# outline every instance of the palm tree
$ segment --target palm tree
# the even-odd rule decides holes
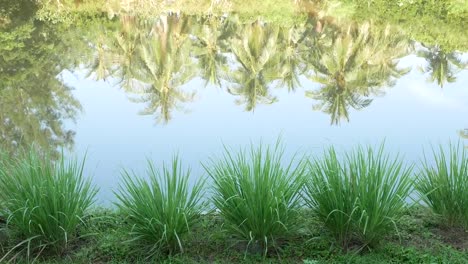
[[[320,110],[330,115],[331,119],[331,123],[335,125],[339,124],[342,119],[349,121],[349,107],[352,107],[354,109],[359,110],[363,109],[371,104],[372,99],[366,98],[347,90],[342,93],[338,93],[332,89],[334,87],[324,87],[318,91],[306,91],[306,96],[310,97],[321,102],[315,105],[314,106],[314,110]]]
[[[136,51],[142,34],[144,34],[141,29],[144,28],[138,24],[141,22],[144,23],[133,16],[129,15],[122,15],[120,18],[120,30],[108,31],[107,28],[100,28],[96,30],[102,30],[96,38],[96,44],[92,44],[95,51],[92,61],[89,66],[88,76],[94,75],[97,80],[105,79],[109,76],[118,77],[121,81],[122,87],[127,88],[131,86],[131,72],[134,66]]]
[[[429,46],[421,45],[424,47],[417,52],[417,56],[423,58],[427,61],[427,66],[420,70],[424,73],[429,73],[428,81],[437,83],[442,89],[445,83],[452,83],[456,81],[456,74],[460,71],[468,66],[468,62],[463,62],[460,58],[460,54],[456,52],[452,52],[448,53],[441,49],[438,45],[433,46]]]
[[[396,60],[406,53],[408,45],[399,37],[392,37],[388,30],[372,31],[369,23],[365,23],[357,28],[350,26],[344,31],[336,34],[330,34],[332,38],[318,38],[315,42],[317,48],[310,53],[309,62],[314,73],[308,77],[321,85],[318,91],[307,91],[305,95],[321,102],[313,108],[331,114],[331,124],[339,124],[342,119],[349,121],[349,108],[360,110],[370,105],[372,101],[368,96],[382,94],[381,88],[394,85],[394,80],[407,73],[409,69],[398,69]]]
[[[279,36],[280,49],[278,62],[276,72],[278,74],[277,78],[279,81],[279,87],[287,87],[289,91],[295,91],[300,85],[299,76],[305,73],[306,69],[305,65],[302,59],[302,55],[303,49],[300,49],[306,29],[305,25],[301,24],[302,25],[296,25],[292,28],[288,27],[282,27]]]
[[[116,65],[115,75],[119,77],[121,87],[130,92],[132,91],[133,82],[132,81],[133,71],[137,66],[137,51],[141,41],[140,40],[145,38],[146,30],[150,25],[149,21],[142,19],[138,19],[137,17],[128,15],[122,15],[121,20],[121,24],[122,24],[120,32],[114,33],[113,43],[112,58]]]
[[[229,39],[232,37],[233,31],[232,23],[230,23],[228,18],[211,16],[212,15],[200,17],[196,28],[194,44],[193,46],[194,50],[193,52],[194,56],[197,60],[200,71],[200,76],[206,81],[205,86],[209,84],[214,84],[221,87],[221,78],[222,72],[227,72],[227,57],[223,53],[229,48]]]
[[[97,41],[96,48],[95,46],[96,53],[93,60],[91,65],[88,67],[89,69],[87,77],[90,77],[94,72],[96,80],[105,80],[107,76],[112,75],[111,69],[112,65],[111,53],[107,49],[104,38],[101,35]]]
[[[159,20],[152,26],[149,34],[142,35],[139,48],[136,55],[138,58],[131,73],[132,81],[135,85],[128,89],[139,96],[136,98],[131,99],[136,102],[144,102],[148,106],[140,113],[146,115],[159,113],[156,118],[158,122],[160,121],[167,123],[171,118],[171,110],[180,108],[180,104],[189,101],[193,99],[193,93],[186,93],[180,90],[180,86],[192,79],[195,73],[192,60],[189,55],[190,45],[187,34],[187,20],[183,17],[173,14],[161,16]]]
[[[249,111],[254,110],[258,103],[272,104],[278,100],[268,92],[268,85],[274,80],[276,75],[275,70],[278,60],[277,45],[279,29],[277,26],[267,25],[263,25],[259,20],[251,24],[244,25],[235,39],[232,40],[231,50],[239,67],[228,75],[228,80],[234,85],[227,90],[232,94],[242,97],[236,101],[239,104],[246,104],[245,110]]]

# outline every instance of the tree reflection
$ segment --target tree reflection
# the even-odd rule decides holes
[[[230,73],[228,77],[232,85],[229,89],[230,94],[242,97],[236,101],[240,104],[246,104],[245,108],[248,112],[254,110],[258,103],[270,104],[276,101],[276,97],[272,96],[268,90],[268,86],[275,77],[275,72],[279,59],[277,48],[279,28],[273,25],[263,25],[259,20],[249,25],[241,27],[239,32],[235,38],[231,40],[231,49],[236,61],[239,65],[237,69]]]
[[[423,58],[427,61],[427,66],[421,68],[421,72],[429,74],[428,81],[435,83],[442,88],[447,83],[452,83],[456,81],[456,74],[462,70],[468,67],[468,62],[463,62],[458,52],[452,52],[448,53],[443,50],[438,46],[424,46],[424,44],[422,49],[418,50],[417,56]]]
[[[125,83],[133,83],[133,87],[127,87],[128,91],[135,93],[137,97],[133,98],[133,101],[145,103],[146,107],[141,113],[145,115],[152,115],[158,113],[156,117],[158,121],[167,122],[171,119],[171,113],[173,109],[177,109],[185,102],[191,101],[193,94],[182,91],[181,86],[193,78],[195,74],[195,68],[189,53],[191,44],[188,40],[188,21],[181,16],[171,14],[162,16],[154,22],[149,21],[137,30],[144,32],[140,34],[139,44],[135,54],[135,60],[129,72],[129,76],[122,76],[124,79],[131,78],[132,80]]]
[[[70,88],[58,77],[63,69],[72,67],[73,61],[63,57],[61,53],[69,47],[61,42],[65,30],[56,25],[51,25],[34,21],[32,12],[27,14],[22,13],[14,7],[22,6],[25,1],[14,2],[12,9],[7,6],[6,10],[10,10],[8,22],[0,32],[0,145],[1,149],[12,155],[22,148],[27,148],[34,144],[42,151],[53,152],[59,147],[71,147],[73,143],[74,131],[65,128],[64,122],[68,120],[74,120],[81,107],[79,103],[73,96]],[[27,1],[27,10],[31,11],[31,2]]]
[[[321,102],[314,106],[314,109],[320,110],[330,115],[332,124],[339,124],[342,119],[349,121],[349,107],[359,110],[369,106],[372,101],[369,95],[377,95],[383,92],[382,88],[392,86],[395,80],[408,72],[408,69],[398,69],[396,60],[407,53],[408,44],[401,36],[391,34],[388,29],[381,31],[372,31],[370,23],[366,23],[358,27],[350,26],[337,34],[330,34],[331,38],[318,38],[314,41],[317,48],[311,52],[309,62],[314,73],[308,77],[320,85],[318,90],[307,91],[305,95]]]
[[[236,97],[236,103],[243,106],[246,111],[253,111],[260,104],[271,104],[277,101],[271,90],[274,86],[296,92],[300,86],[299,78],[304,75],[321,86],[317,89],[305,91],[307,96],[317,101],[313,107],[330,115],[332,124],[338,124],[344,120],[349,121],[349,109],[363,109],[371,104],[373,97],[384,94],[385,88],[394,85],[395,81],[410,70],[397,68],[398,59],[409,54],[409,42],[403,35],[387,27],[364,23],[351,25],[336,21],[328,16],[316,17],[311,13],[307,19],[292,26],[256,21],[242,24],[237,15],[223,16],[208,15],[196,16],[168,13],[153,19],[144,19],[125,15],[121,17],[118,33],[104,32],[95,46],[95,61],[91,68],[98,78],[113,76],[121,80],[120,85],[128,92],[134,95],[133,101],[146,104],[142,114],[155,116],[156,120],[165,123],[170,120],[174,111],[182,108],[185,103],[192,101],[195,92],[186,92],[182,87],[197,75],[207,83],[220,87],[226,85],[228,92]]]
[[[304,23],[291,28],[283,27],[280,29],[279,40],[279,57],[277,66],[275,70],[279,81],[279,87],[287,87],[289,91],[294,91],[300,86],[299,77],[305,73],[306,67],[303,58],[304,49],[301,47],[304,36],[306,33],[307,29]]]
[[[221,86],[222,73],[226,72],[228,67],[227,62],[227,58],[223,51],[229,50],[229,40],[231,39],[235,29],[235,25],[228,19],[223,17],[207,16],[201,16],[197,21],[197,26],[194,26],[195,30],[191,30],[195,36],[193,48],[193,55],[197,60],[200,73],[200,77],[206,81],[205,85],[210,84]]]

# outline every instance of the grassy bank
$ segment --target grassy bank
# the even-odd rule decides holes
[[[279,140],[274,146],[256,145],[239,149],[225,147],[225,153],[203,165],[212,181],[211,186],[205,185],[205,179],[190,180],[190,169],[184,167],[177,155],[169,165],[156,166],[150,161],[145,177],[123,170],[114,209],[96,209],[93,205],[97,190],[83,174],[84,161],[56,161],[35,149],[15,157],[0,154],[0,262],[25,263],[38,261],[42,263],[148,263],[156,261],[171,263],[234,263],[243,262],[302,263],[464,263],[468,262],[468,234],[466,213],[468,204],[468,167],[467,150],[460,145],[440,146],[431,158],[421,163],[417,172],[399,156],[385,153],[383,144],[378,147],[359,147],[341,154],[331,147],[319,158],[297,156],[285,159],[283,146]],[[413,188],[417,190],[416,199],[425,201],[427,207],[408,202]]]
[[[293,236],[281,242],[280,249],[269,252],[266,258],[256,247],[246,251],[247,243],[239,241],[224,231],[222,227],[223,219],[217,214],[204,215],[191,231],[191,238],[185,243],[184,252],[168,257],[159,258],[157,262],[166,263],[253,263],[261,262],[268,263],[454,263],[468,263],[468,234],[460,230],[448,230],[438,224],[439,220],[426,209],[418,207],[407,210],[399,223],[399,235],[395,234],[386,237],[382,245],[370,251],[364,251],[358,252],[352,249],[347,252],[342,251],[341,247],[335,244],[333,236],[317,218],[307,211],[302,211],[300,230]],[[124,242],[128,238],[124,228],[126,216],[116,211],[111,211],[107,209],[94,209],[79,229],[79,233],[89,235],[73,241],[64,253],[60,256],[43,255],[38,259],[38,263],[154,263],[143,256],[133,251],[132,247]],[[21,263],[25,260],[19,258],[14,262]]]

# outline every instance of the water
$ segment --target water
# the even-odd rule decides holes
[[[84,17],[75,25],[36,20],[33,15],[4,25],[0,37],[0,82],[0,146],[12,153],[19,147],[34,144],[47,149],[59,149],[63,147],[80,156],[87,152],[87,172],[100,188],[99,201],[105,205],[114,200],[112,191],[117,188],[121,170],[125,168],[143,174],[147,157],[161,164],[178,151],[186,165],[192,167],[194,179],[205,174],[201,164],[221,155],[223,144],[236,147],[259,142],[272,143],[280,136],[285,144],[288,158],[295,151],[319,156],[325,146],[333,145],[346,150],[358,144],[377,144],[385,140],[388,152],[401,153],[409,163],[422,159],[422,149],[432,144],[464,139],[459,135],[468,127],[467,50],[452,49],[433,43],[423,43],[402,33],[396,25],[388,28],[377,23],[364,21],[344,22],[343,18],[333,21],[310,16],[292,24],[268,23],[258,20],[246,22],[236,15],[210,16],[191,16],[170,13],[148,18],[126,15],[110,19],[106,16]]]

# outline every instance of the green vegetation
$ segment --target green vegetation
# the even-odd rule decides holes
[[[206,0],[202,1],[185,0],[171,1],[149,1],[101,0],[97,1],[83,0],[74,1],[70,0],[47,1],[41,0],[39,14],[44,18],[57,20],[57,16],[68,19],[79,14],[88,16],[92,14],[106,12],[112,17],[116,15],[136,14],[147,17],[157,15],[169,11],[174,11],[194,15],[220,15],[224,13],[238,13],[244,22],[251,22],[260,19],[268,22],[289,25],[295,24],[305,18],[298,13],[309,14],[320,13],[320,9],[329,9],[328,17],[339,17],[343,15],[362,21],[375,20],[383,27],[390,25],[399,26],[410,38],[428,45],[440,45],[445,52],[462,51],[468,50],[466,34],[459,34],[465,31],[464,23],[468,15],[468,6],[464,0],[442,0],[438,1],[416,0],[411,1],[407,0],[396,1],[376,0],[300,0],[282,1],[278,0],[256,1],[223,0],[213,1]]]
[[[402,29],[409,38],[427,45],[440,46],[445,52],[464,51],[468,51],[468,38],[465,25],[468,14],[468,9],[466,1],[454,0],[442,0],[438,1],[430,0],[405,0],[397,1],[375,0],[342,0],[342,2],[353,4],[355,11],[352,18],[362,21],[366,21],[370,19],[377,21],[384,26],[388,24],[397,25]]]
[[[395,224],[402,215],[406,207],[405,200],[411,191],[412,185],[411,168],[405,167],[400,159],[391,157],[384,152],[383,143],[376,151],[370,147],[364,148],[360,147],[351,153],[345,154],[345,158],[342,162],[333,148],[328,149],[322,160],[317,159],[310,163],[310,178],[306,185],[306,193],[305,197],[308,204],[324,223],[336,238],[338,243],[345,249],[355,246],[375,246],[395,228]]]
[[[35,11],[38,7],[32,3],[35,1],[20,0],[16,1],[0,1],[0,21],[3,14],[6,22],[0,25],[0,128],[0,143],[3,151],[13,154],[19,149],[30,146],[34,143],[39,150],[50,152],[62,147],[69,147],[73,146],[74,131],[65,128],[63,124],[66,121],[74,121],[81,109],[81,105],[72,94],[71,88],[64,83],[59,76],[62,71],[74,67],[76,60],[73,56],[78,54],[84,58],[87,53],[80,44],[80,39],[75,36],[76,31],[72,31],[60,24],[44,23],[37,21],[35,17]],[[51,153],[54,159],[59,153]]]
[[[15,255],[17,250],[24,250],[29,258],[44,251],[51,251],[59,254],[63,253],[76,237],[78,227],[82,222],[94,200],[97,191],[83,175],[84,160],[80,162],[75,160],[66,161],[62,158],[59,162],[52,162],[48,156],[43,156],[37,151],[33,149],[21,159],[9,159],[5,154],[0,163],[0,216],[5,216],[5,226],[18,243],[12,252],[0,258],[0,262],[7,260],[8,256]]]
[[[416,183],[416,188],[421,198],[434,212],[442,217],[442,222],[450,227],[459,226],[468,230],[468,161],[467,150],[462,147],[460,143],[456,145],[450,143],[447,152],[441,144],[438,149],[433,149],[433,162],[426,158],[422,164],[422,168]]]
[[[304,76],[322,85],[314,90],[304,86],[305,95],[315,100],[313,108],[331,115],[331,124],[338,124],[344,120],[349,121],[349,108],[360,110],[370,105],[372,97],[384,94],[385,89],[393,86],[396,80],[407,74],[410,69],[396,67],[399,59],[409,54],[412,47],[407,39],[392,27],[381,28],[371,23],[341,25],[327,22],[313,16],[294,27],[280,25],[259,20],[243,24],[239,15],[233,14],[227,17],[177,14],[170,13],[151,20],[138,17],[126,16],[116,23],[117,29],[99,31],[94,58],[88,65],[89,75],[99,80],[110,77],[120,79],[119,86],[132,95],[131,100],[147,106],[140,114],[153,115],[158,122],[169,123],[173,111],[182,109],[194,99],[198,89],[192,91],[182,87],[198,76],[205,80],[205,85],[215,85],[233,95],[236,103],[243,106],[246,111],[253,111],[261,104],[273,104],[279,100],[273,95],[273,88],[280,87],[293,92],[302,92],[299,77]],[[321,29],[316,28],[319,23],[326,23]]]
[[[329,148],[321,159],[284,159],[284,148],[279,141],[274,146],[254,145],[237,151],[226,147],[223,156],[204,165],[213,182],[212,202],[219,211],[210,211],[204,196],[205,180],[190,182],[190,169],[184,170],[178,156],[159,170],[149,160],[146,180],[128,171],[123,171],[122,184],[117,192],[117,209],[90,209],[96,191],[83,176],[83,162],[61,160],[54,162],[36,151],[14,157],[4,152],[0,158],[0,262],[29,263],[146,263],[154,261],[165,263],[375,263],[466,263],[468,259],[468,233],[463,228],[467,218],[465,209],[467,156],[460,145],[450,145],[448,159],[441,146],[439,155],[434,151],[435,166],[426,159],[416,183],[417,190],[429,207],[407,204],[413,182],[412,167],[405,166],[400,158],[385,153],[383,143],[379,148],[361,147],[340,156],[333,148]],[[302,197],[310,208],[304,207]]]
[[[300,195],[304,180],[304,168],[302,160],[295,164],[293,159],[284,168],[282,164],[283,149],[279,141],[274,147],[260,145],[256,147],[251,145],[249,150],[242,149],[236,153],[231,149],[226,148],[222,159],[211,166],[204,165],[214,184],[213,202],[223,218],[229,231],[241,239],[248,241],[248,246],[257,247],[266,254],[269,247],[274,246],[278,239],[286,237],[298,228],[298,211],[301,206]]]
[[[166,250],[172,253],[178,250],[182,252],[186,235],[197,221],[205,207],[201,200],[204,194],[205,180],[199,180],[191,189],[189,186],[190,170],[184,171],[178,156],[173,158],[171,166],[163,165],[162,170],[157,170],[152,162],[148,161],[148,170],[149,182],[142,178],[138,178],[136,174],[123,171],[123,183],[117,196],[119,201],[117,205],[121,214],[125,216],[127,232],[130,238],[127,242],[133,248],[138,249],[137,253],[150,257],[157,255]]]
[[[400,58],[414,54],[427,61],[421,70],[428,80],[442,87],[456,81],[457,76],[468,67],[461,54],[468,50],[466,27],[468,6],[464,0],[336,0],[306,1],[178,0],[174,1],[120,0],[0,0],[0,143],[2,155],[0,159],[0,261],[31,262],[36,257],[43,263],[78,263],[101,262],[130,263],[151,261],[155,256],[166,262],[264,262],[349,263],[468,263],[468,157],[460,145],[433,149],[434,164],[426,158],[416,180],[416,192],[433,213],[417,206],[408,210],[405,201],[412,189],[411,168],[383,152],[383,146],[377,150],[360,148],[340,159],[334,149],[329,149],[324,158],[312,160],[307,170],[303,160],[284,162],[281,144],[272,147],[254,146],[238,151],[226,148],[223,158],[204,165],[214,184],[213,203],[220,211],[204,213],[204,179],[191,187],[190,170],[184,170],[178,157],[158,171],[150,161],[147,181],[125,170],[122,183],[118,193],[118,211],[96,210],[89,214],[96,190],[83,175],[84,161],[58,159],[60,147],[73,147],[74,133],[63,124],[75,120],[82,107],[62,78],[64,71],[78,72],[85,69],[87,76],[98,80],[115,79],[119,88],[132,95],[130,100],[146,105],[141,114],[153,115],[157,122],[169,122],[174,112],[194,100],[197,91],[187,91],[183,87],[196,77],[231,94],[246,111],[254,111],[260,104],[272,104],[278,101],[274,94],[275,87],[302,92],[313,101],[313,108],[329,115],[332,124],[350,120],[350,109],[363,110],[410,70],[397,67]],[[301,87],[302,76],[312,80],[318,87]],[[18,151],[35,143],[35,150],[25,155]],[[303,208],[303,197],[311,210]]]
[[[101,80],[117,80],[116,85],[128,93],[130,100],[145,105],[140,114],[152,115],[157,122],[167,123],[171,120],[174,111],[183,111],[196,97],[197,90],[188,90],[188,83],[198,76],[204,79],[207,85],[216,86],[233,95],[233,100],[247,111],[254,111],[260,104],[275,104],[278,100],[274,93],[276,87],[302,93],[311,99],[312,108],[330,115],[331,124],[349,121],[351,110],[361,110],[369,107],[375,97],[382,95],[411,69],[397,67],[400,58],[414,53],[427,60],[421,71],[428,76],[428,80],[441,86],[454,81],[468,65],[462,58],[461,53],[467,50],[463,24],[466,8],[454,1],[400,1],[413,12],[410,17],[395,1],[344,0],[340,1],[241,1],[231,0],[209,1],[131,1],[109,0],[96,1],[84,0],[34,1],[23,0],[4,3],[0,11],[0,122],[2,145],[11,153],[15,152],[15,145],[27,146],[34,142],[41,148],[73,147],[74,131],[64,128],[64,123],[75,120],[82,108],[73,96],[72,89],[61,78],[64,71],[79,72],[84,68],[90,78]],[[320,86],[301,87],[301,77],[306,77]],[[424,34],[431,38],[441,27],[444,34],[436,36],[436,40],[418,36]],[[436,23],[432,26],[424,25],[421,21]],[[390,15],[387,10],[396,11]]]
[[[427,81],[437,83],[442,89],[445,83],[453,83],[457,80],[456,75],[462,70],[468,68],[468,61],[466,62],[462,61],[461,57],[461,53],[455,52],[448,53],[444,51],[438,46],[430,46],[428,47],[424,46],[417,52],[417,56],[423,58],[427,61],[427,65],[421,69],[423,73],[428,73]]]
[[[299,216],[303,225],[309,228],[300,232],[297,236],[282,243],[281,247],[276,251],[272,251],[265,258],[259,254],[251,253],[245,255],[245,244],[238,241],[228,233],[224,232],[222,218],[216,213],[201,216],[200,220],[191,231],[191,236],[187,237],[183,254],[178,254],[157,260],[158,263],[315,263],[323,264],[328,263],[358,263],[362,264],[385,263],[435,263],[466,264],[468,257],[466,234],[462,233],[455,234],[448,232],[437,225],[437,221],[430,212],[422,208],[413,208],[405,212],[401,220],[397,223],[399,227],[398,234],[387,236],[380,247],[375,248],[371,251],[359,253],[354,252],[344,253],[340,248],[333,245],[333,238],[322,225],[318,218],[305,211],[301,211]],[[75,241],[72,250],[66,252],[60,256],[42,256],[35,262],[52,264],[83,263],[154,263],[155,261],[145,259],[145,255],[136,254],[128,244],[122,243],[122,239],[126,234],[126,230],[122,229],[126,216],[120,213],[106,209],[97,209],[81,228],[80,232],[94,234]],[[19,254],[15,259],[15,263],[27,263]]]
[[[341,30],[334,30],[332,37],[326,37],[326,33],[323,33],[324,38],[318,38],[314,43],[317,47],[310,52],[310,64],[314,73],[307,77],[321,85],[319,90],[305,91],[307,96],[319,102],[313,107],[331,115],[331,124],[339,124],[342,119],[349,121],[349,108],[351,107],[357,110],[363,109],[371,104],[370,95],[378,95],[384,88],[393,86],[396,80],[408,73],[410,69],[402,69],[397,67],[398,59],[408,54],[410,43],[400,34],[388,27],[383,30],[370,23],[365,22],[361,25],[353,25]]]

